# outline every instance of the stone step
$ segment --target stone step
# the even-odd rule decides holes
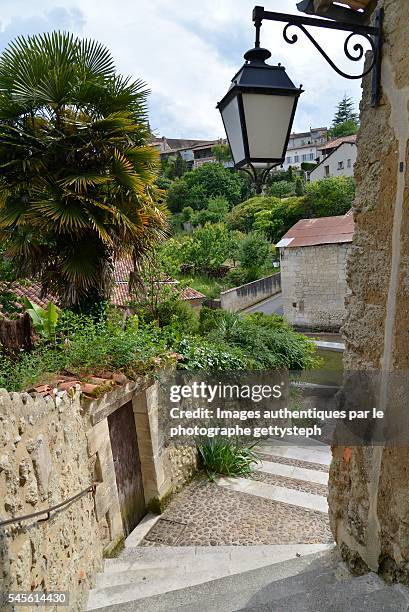
[[[326,485],[328,484],[328,473],[323,471],[308,469],[296,466],[273,462],[274,461],[261,461],[261,463],[256,466],[257,471],[284,477],[303,481],[311,483]]]
[[[171,612],[175,611],[196,612],[231,612],[247,608],[250,600],[255,606],[268,603],[272,597],[272,591],[278,587],[277,598],[294,593],[299,597],[313,585],[328,583],[333,584],[340,578],[345,583],[346,570],[340,562],[338,553],[335,551],[313,554],[219,579],[185,588],[165,592],[151,597],[139,598],[138,587],[134,589],[135,599],[131,601],[126,599],[130,594],[130,590],[123,594],[120,602],[110,604],[106,599],[105,606],[90,609],[100,609],[106,612]],[[324,609],[318,605],[317,610]]]
[[[266,558],[269,564],[275,563],[294,558],[333,549],[335,544],[291,544],[279,545],[231,546],[167,546],[139,547],[125,549],[118,558],[105,559],[104,573],[126,571],[159,567],[167,567],[171,564],[178,567],[186,564],[206,563],[209,557],[215,562],[220,563],[224,559],[228,559],[233,563],[252,558]]]
[[[121,558],[106,560],[117,564],[110,563],[103,574],[99,576],[97,586],[89,595],[88,610],[98,609],[108,605],[122,605],[127,602],[185,588],[221,578],[277,565],[293,560],[298,563],[305,557],[309,557],[313,554],[321,554],[332,549],[334,545],[312,544],[310,545],[279,545],[248,547],[197,547],[190,549],[188,555],[174,554],[175,547],[142,548],[126,551],[126,563]],[[146,558],[141,552],[147,551]]]
[[[315,445],[290,445],[277,442],[266,441],[257,445],[257,451],[267,455],[284,457],[290,459],[327,466],[330,465],[332,458],[330,447],[326,445],[315,446]]]
[[[270,484],[250,479],[242,478],[235,478],[219,477],[216,481],[218,485],[234,491],[244,493],[269,500],[317,511],[324,513],[328,513],[328,505],[326,497],[306,492]]]
[[[335,546],[331,544],[304,544],[292,545],[233,546],[213,547],[186,547],[190,554],[183,555],[174,555],[174,547],[147,548],[137,549],[135,557],[130,553],[124,558],[106,560],[105,571],[97,576],[97,588],[129,583],[141,579],[141,581],[163,575],[168,576],[181,574],[187,576],[212,569],[216,567],[220,577],[265,566],[295,558],[331,549]],[[160,557],[150,554],[153,551],[160,551]],[[140,554],[141,550],[149,551],[146,556]]]

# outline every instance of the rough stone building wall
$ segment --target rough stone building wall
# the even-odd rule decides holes
[[[409,367],[409,169],[408,165],[409,119],[409,4],[407,0],[381,0],[377,6],[385,8],[381,104],[376,108],[370,107],[370,78],[365,79],[361,113],[361,127],[358,138],[358,157],[355,169],[357,192],[354,214],[356,228],[352,251],[348,266],[348,282],[350,290],[344,334],[346,345],[345,365],[347,369],[382,370],[382,379],[379,397],[379,408],[386,411],[399,408],[407,412],[408,396],[396,397],[386,375],[390,371],[402,371],[407,380]],[[330,518],[333,532],[345,558],[356,569],[368,567],[393,579],[409,582],[409,448],[375,446],[367,448],[335,447],[330,476]]]
[[[345,314],[345,299],[347,291],[346,278],[346,266],[347,256],[350,249],[350,244],[330,244],[304,247],[284,248],[281,261],[282,288],[284,315],[289,322],[297,327],[315,330],[338,331],[343,321]]]
[[[0,521],[40,511],[64,501],[95,482],[95,494],[89,493],[57,513],[53,512],[49,521],[38,522],[43,516],[0,528],[0,593],[9,590],[68,590],[70,594],[69,610],[85,610],[87,593],[101,567],[103,554],[114,550],[124,537],[124,533],[107,417],[126,403],[132,402],[144,490],[146,509],[160,511],[172,493],[178,490],[190,479],[197,468],[197,453],[195,448],[186,447],[172,448],[164,446],[159,417],[158,385],[142,379],[118,387],[97,400],[89,401],[73,390],[61,393],[54,399],[36,394],[0,392]]]
[[[79,397],[70,398],[67,394],[56,403],[50,398],[0,391],[0,520],[35,512],[51,505],[57,504],[84,489],[92,482],[90,475],[94,471],[93,460],[88,454],[87,442]],[[98,531],[92,494],[88,494],[63,512],[55,514],[51,520],[40,523],[33,519],[3,528],[0,546],[0,591],[15,590],[69,590],[71,594],[70,609],[80,610],[87,592],[102,559],[102,544],[96,535]]]

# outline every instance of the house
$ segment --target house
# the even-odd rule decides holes
[[[327,142],[328,136],[328,130],[325,126],[321,128],[310,128],[309,132],[297,133],[291,133],[289,140],[285,160],[283,164],[283,169],[286,170],[290,167],[300,168],[303,162],[314,163],[318,155],[318,148]]]
[[[213,147],[218,144],[228,144],[226,139],[207,140],[187,139],[171,139],[163,137],[156,138],[151,142],[151,146],[155,147],[159,152],[162,161],[169,159],[175,159],[178,154],[190,164],[191,168],[196,168],[206,163],[217,161],[213,153]],[[233,167],[234,165],[232,161],[222,163],[226,167]]]
[[[341,176],[354,177],[354,167],[357,156],[356,135],[351,135],[334,140],[319,148],[319,163],[314,170],[309,173],[309,180],[313,182],[328,177]]]
[[[5,291],[13,293],[17,296],[17,303],[21,304],[22,298],[27,297],[31,302],[45,309],[50,301],[58,304],[58,299],[50,293],[44,295],[41,285],[38,281],[25,279],[25,280],[16,281],[6,285],[4,284],[0,285],[0,291]],[[111,305],[121,308],[126,308],[128,304],[132,299],[132,295],[129,290],[129,279],[133,266],[130,259],[124,259],[115,263],[114,274],[114,284],[112,288],[110,301]],[[181,292],[181,299],[187,302],[196,310],[200,309],[206,296],[200,292],[190,287],[184,287]],[[165,285],[177,289],[178,281],[169,278],[158,282],[158,285]]]
[[[193,167],[196,168],[206,163],[209,163],[217,161],[213,153],[213,147],[218,144],[227,144],[227,139],[219,139],[197,145],[192,148],[194,159]],[[222,162],[225,167],[234,167],[234,161],[229,161],[227,162]]]
[[[284,316],[295,327],[308,330],[338,331],[343,321],[345,310],[345,298],[347,293],[346,264],[354,232],[354,221],[351,211],[343,216],[339,216],[300,220],[288,231],[276,246],[280,249],[282,294],[283,298]]]

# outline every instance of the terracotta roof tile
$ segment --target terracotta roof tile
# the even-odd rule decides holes
[[[111,303],[116,306],[124,306],[132,299],[129,290],[129,278],[130,274],[133,269],[133,265],[130,258],[125,258],[116,262],[114,268],[114,285],[111,294]],[[15,282],[10,285],[0,285],[0,290],[9,290],[16,294],[19,299],[26,297],[34,303],[42,308],[46,308],[49,301],[59,304],[57,298],[50,293],[43,295],[41,285],[35,281],[25,280],[23,281]],[[182,299],[187,301],[196,299],[205,298],[205,295],[192,288],[188,287],[183,289],[181,295]],[[170,286],[177,286],[179,281],[170,278],[163,281]]]

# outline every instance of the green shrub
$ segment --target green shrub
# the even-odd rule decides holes
[[[192,336],[183,338],[169,343],[173,351],[177,352],[180,356],[178,364],[178,369],[195,370],[207,370],[211,371],[224,370],[224,371],[245,369],[247,361],[242,351],[237,347],[231,347],[227,344],[214,339],[214,341]]]
[[[220,163],[208,163],[201,166],[184,174],[182,178],[176,179],[167,192],[167,201],[169,208],[172,212],[180,212],[184,207],[189,206],[196,210],[201,210],[206,208],[210,199],[216,197],[224,197],[227,201],[230,208],[239,203],[245,195],[248,189],[248,180],[239,173],[231,169],[227,169]]]
[[[157,356],[166,359],[169,352],[165,339],[156,325],[141,325],[136,317],[131,317],[126,323],[120,324],[117,317],[96,324],[90,317],[78,317],[74,314],[65,314],[57,329],[57,343],[50,346],[41,343],[32,353],[24,353],[15,361],[3,356],[0,360],[0,387],[4,387],[11,391],[17,391],[54,378],[57,373],[69,372],[79,377],[85,377],[89,374],[97,375],[107,371],[121,371],[132,379],[154,369]]]
[[[209,340],[216,340],[224,343],[232,348],[235,347],[241,350],[246,357],[246,368],[251,369],[296,370],[313,369],[319,366],[321,362],[316,353],[316,348],[313,342],[306,337],[296,332],[279,315],[266,315],[259,313],[244,316],[220,311],[221,315],[216,315],[214,319],[215,323],[213,329],[209,322],[211,315],[204,316],[200,323],[200,329],[210,329],[207,334]]]
[[[199,454],[204,468],[210,480],[214,480],[215,473],[228,476],[247,476],[252,473],[254,466],[260,462],[253,450],[254,444],[249,446],[242,445],[238,440],[234,440],[219,438],[205,438],[198,446]]]

